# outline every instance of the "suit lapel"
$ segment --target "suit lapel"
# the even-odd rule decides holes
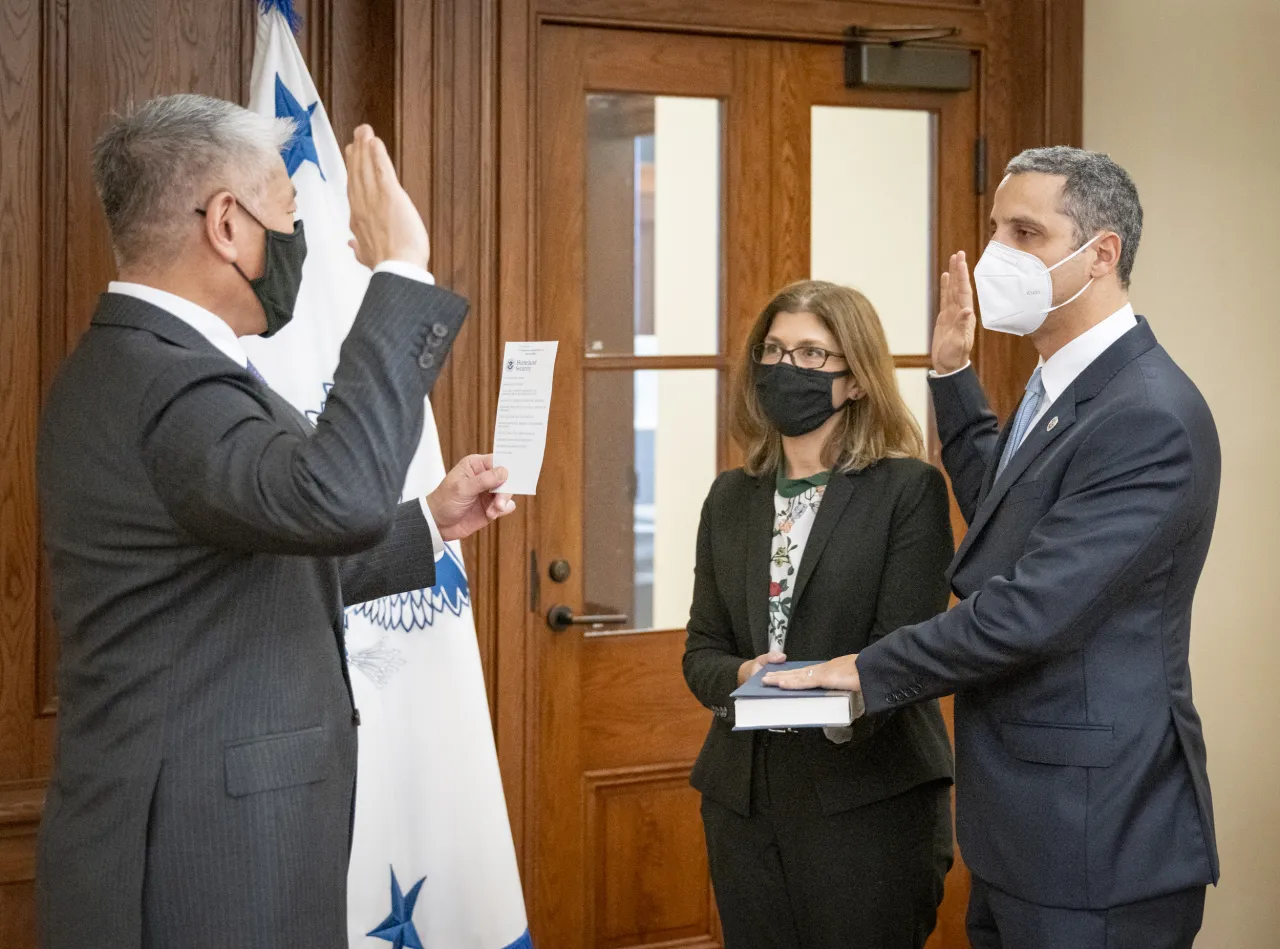
[[[1008,465],[996,480],[983,500],[953,561],[953,567],[959,563],[1010,489],[1037,457],[1074,424],[1076,399],[1073,386],[1069,386],[1027,435],[1021,446],[1016,449]]]
[[[794,616],[801,597],[813,573],[815,567],[853,495],[853,476],[839,473],[833,473],[826,487],[802,556],[792,596],[791,615]]]
[[[954,558],[948,576],[953,574],[1009,490],[1041,453],[1074,424],[1077,418],[1077,405],[1093,398],[1128,364],[1158,344],[1145,318],[1138,316],[1138,324],[1093,361],[1062,394],[1044,415],[1014,454],[1005,470],[996,478],[982,501],[965,537]],[[1002,434],[994,465],[988,475],[989,480],[993,477],[1011,428],[1011,420]]]
[[[995,463],[989,466],[985,475],[979,508],[990,493],[993,487],[999,460],[1003,455],[1005,448],[1010,437],[1017,412],[1016,406],[1014,411],[1008,418],[1000,433],[995,451]]]
[[[745,578],[749,628],[755,655],[762,655],[768,651],[770,565],[772,552],[772,540],[775,517],[775,482],[772,476],[761,476],[758,481],[745,522]]]

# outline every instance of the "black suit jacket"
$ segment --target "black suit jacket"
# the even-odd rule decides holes
[[[945,608],[948,597],[944,573],[953,551],[947,490],[942,475],[933,467],[914,459],[887,459],[861,472],[832,474],[797,572],[785,651],[789,660],[824,660],[858,651],[902,624],[922,620]],[[776,484],[773,476],[754,478],[737,469],[718,476],[704,504],[697,542],[696,576],[683,665],[685,678],[696,697],[716,714],[691,777],[695,789],[746,817],[750,814],[752,751],[758,732],[733,732],[732,699],[741,662],[767,652],[768,598]],[[890,797],[928,781],[952,778],[951,747],[936,702],[856,722],[854,740],[838,746],[817,729],[804,731],[813,777],[825,813],[834,813]]]
[[[356,761],[356,729],[344,657],[343,606],[435,583],[430,531],[417,501],[397,503],[423,424],[424,397],[464,317],[467,303],[450,293],[394,275],[376,274],[342,351],[333,386],[316,428],[178,318],[133,297],[109,294],[52,387],[41,423],[38,470],[44,540],[51,568],[54,613],[61,637],[57,754],[39,840],[37,900],[44,949],[91,945],[219,947],[346,946],[345,884]]]
[[[1218,868],[1203,732],[1192,699],[1188,656],[1192,600],[1210,542],[1219,491],[1220,456],[1215,424],[1201,394],[1158,344],[1144,320],[1092,363],[1046,412],[997,480],[993,473],[1005,441],[972,370],[931,382],[944,460],[970,529],[950,568],[959,605],[946,614],[883,638],[859,655],[858,666],[869,713],[956,692],[957,831],[964,858],[976,875],[1006,892],[1041,905],[1098,910],[1216,881]]]

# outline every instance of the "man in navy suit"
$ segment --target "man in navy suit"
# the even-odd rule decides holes
[[[1220,454],[1215,425],[1204,399],[1128,303],[1128,286],[1142,227],[1142,208],[1130,177],[1107,156],[1070,148],[1026,151],[1011,162],[992,206],[992,241],[973,273],[985,328],[1029,336],[1041,357],[1016,414],[1001,430],[969,361],[976,325],[965,255],[951,257],[934,336],[931,384],[945,466],[970,529],[950,568],[958,605],[939,617],[889,634],[863,651],[798,673],[774,674],[785,686],[859,689],[868,714],[888,714],[904,705],[955,693],[957,832],[974,879],[967,927],[974,949],[1168,949],[1191,946],[1201,924],[1206,887],[1219,873],[1202,727],[1192,699],[1188,652],[1193,597],[1210,543],[1219,492]]]

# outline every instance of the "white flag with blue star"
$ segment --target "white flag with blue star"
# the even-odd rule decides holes
[[[467,581],[460,551],[452,544],[437,565],[437,587],[353,607],[347,611],[347,644],[353,689],[361,717],[355,830],[348,882],[349,942],[353,949],[531,949],[521,887],[497,761]],[[344,340],[371,276],[349,250],[349,211],[343,155],[291,30],[296,26],[291,0],[263,0],[258,28],[249,107],[260,114],[293,118],[299,131],[282,154],[298,193],[298,210],[306,226],[308,253],[293,322],[270,339],[245,339],[250,358],[271,386],[312,419],[321,411]],[[442,480],[445,470],[429,402],[422,440],[406,479],[404,498],[420,497]]]

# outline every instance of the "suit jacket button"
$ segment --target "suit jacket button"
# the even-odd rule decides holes
[[[353,709],[352,721],[355,726],[358,727],[361,725],[361,718],[360,713],[358,709]]]
[[[427,346],[431,349],[438,349],[444,344],[444,337],[432,334],[434,335],[429,336],[427,340]]]
[[[435,337],[442,339],[448,336],[449,330],[444,324],[437,322],[432,327],[432,332]]]
[[[430,370],[435,364],[435,357],[433,353],[427,352],[423,352],[418,359],[418,364],[422,370]]]

